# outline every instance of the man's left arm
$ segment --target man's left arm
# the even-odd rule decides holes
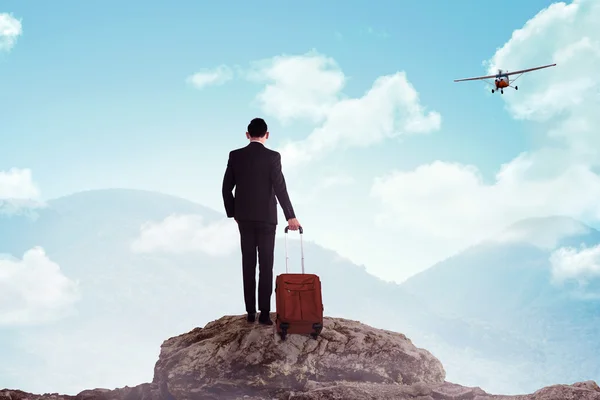
[[[271,179],[274,190],[284,213],[286,220],[289,220],[296,217],[294,211],[288,192],[284,176],[282,172],[281,159],[280,153],[274,152],[272,160],[271,171]]]
[[[222,193],[225,210],[228,218],[234,218],[234,201],[233,190],[236,184],[234,175],[232,167],[232,161],[231,152],[230,152],[228,161],[223,180],[222,187]]]

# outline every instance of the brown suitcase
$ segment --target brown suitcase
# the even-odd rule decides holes
[[[304,268],[304,257],[302,237],[303,229],[299,228],[300,236],[302,273],[289,273],[288,264],[288,258],[287,237],[289,228],[285,227],[286,273],[277,276],[275,289],[276,299],[276,314],[275,327],[282,340],[286,339],[287,334],[310,334],[313,339],[317,339],[323,328],[323,310],[321,284],[320,278],[314,274],[306,274]]]

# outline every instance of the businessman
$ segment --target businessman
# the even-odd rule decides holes
[[[275,237],[277,222],[277,205],[276,196],[282,208],[290,230],[297,230],[301,226],[295,216],[287,190],[281,166],[281,153],[265,148],[265,143],[269,136],[267,124],[260,118],[255,118],[248,124],[246,135],[250,142],[247,146],[230,152],[226,170],[223,178],[222,193],[227,217],[235,219],[239,227],[241,247],[244,296],[248,322],[256,322],[256,267],[258,250],[259,275],[258,292],[259,323],[266,325],[273,325],[269,315],[273,286],[273,272]],[[235,197],[232,192],[235,186]]]

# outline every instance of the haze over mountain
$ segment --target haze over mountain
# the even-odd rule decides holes
[[[569,381],[582,376],[600,377],[600,365],[593,354],[600,354],[600,282],[598,278],[600,232],[570,218],[560,217],[547,217],[520,221],[502,232],[456,255],[405,281],[401,286],[442,316],[457,318],[496,332],[508,332],[533,349],[539,358],[528,366],[530,373],[527,378],[542,384],[557,379]],[[499,342],[494,350],[473,349],[489,360],[498,359],[503,352],[511,349],[510,344]],[[467,383],[472,378],[465,376]]]
[[[4,361],[0,367],[0,386],[35,392],[75,393],[86,388],[130,386],[151,380],[153,363],[162,340],[229,314],[243,313],[238,235],[234,223],[218,212],[182,199],[151,192],[117,189],[83,192],[50,201],[47,206],[24,213],[2,216],[0,227],[0,253],[13,255],[2,263],[14,272],[0,279],[3,315],[0,348]],[[445,365],[449,379],[500,393],[527,392],[551,383],[597,378],[593,368],[585,364],[593,359],[580,353],[572,353],[572,364],[560,364],[551,376],[543,373],[551,346],[540,346],[537,339],[511,327],[509,323],[492,325],[489,318],[476,318],[477,304],[485,306],[489,296],[508,297],[513,293],[510,278],[505,285],[478,291],[491,275],[494,284],[505,276],[522,281],[517,265],[539,256],[540,264],[548,251],[533,246],[507,242],[482,244],[446,261],[463,269],[433,267],[431,284],[421,275],[401,286],[380,280],[337,254],[305,239],[306,270],[319,274],[323,280],[325,315],[349,318],[406,334],[419,346],[431,350]],[[475,279],[473,265],[488,264],[490,260],[498,260],[498,268],[504,268],[508,259],[517,272],[506,275],[501,271]],[[290,266],[295,271],[300,271],[298,234],[290,234]],[[285,271],[284,245],[280,236],[276,249],[275,274]],[[494,314],[504,312],[508,322],[511,309],[502,310],[503,299],[495,303],[489,298]],[[566,331],[563,326],[554,326],[556,335]],[[569,325],[569,329],[588,325]],[[304,236],[310,238],[310,226]],[[573,319],[562,323],[580,323]]]

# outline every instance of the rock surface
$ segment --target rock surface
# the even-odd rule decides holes
[[[426,350],[418,349],[402,334],[375,329],[356,322],[342,319],[325,318],[323,331],[318,341],[303,335],[290,335],[285,341],[281,340],[272,327],[248,324],[242,317],[225,317],[208,324],[204,329],[198,328],[188,333],[168,340],[162,345],[159,360],[156,365],[154,382],[165,388],[176,398],[181,398],[195,389],[207,387],[233,391],[238,387],[241,394],[275,392],[282,388],[303,392],[309,381],[326,382],[349,381],[393,384],[438,383],[444,382],[445,372],[441,363]]]
[[[468,388],[445,381],[445,372],[441,363],[427,351],[416,347],[402,334],[376,329],[357,322],[344,319],[325,318],[323,332],[317,340],[302,335],[289,335],[286,341],[281,341],[272,328],[247,323],[244,316],[227,316],[185,334],[169,339],[163,343],[158,361],[155,366],[153,382],[131,388],[86,390],[75,396],[53,394],[35,395],[16,390],[0,390],[0,400],[197,400],[201,399],[278,400],[376,400],[380,399],[437,400],[600,400],[600,387],[592,381],[546,387],[530,395],[509,396],[491,395],[478,388]]]

